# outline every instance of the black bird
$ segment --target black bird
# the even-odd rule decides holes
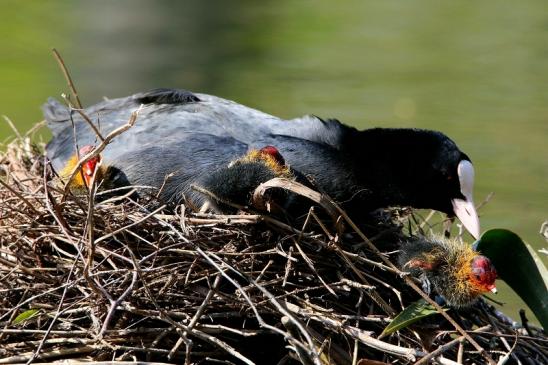
[[[198,176],[228,163],[251,149],[259,149],[267,145],[276,146],[291,167],[310,177],[318,187],[340,203],[352,215],[358,214],[389,206],[408,206],[433,209],[458,217],[469,232],[475,237],[479,236],[479,222],[472,198],[474,171],[470,158],[459,149],[452,140],[440,132],[430,130],[373,128],[360,131],[332,119],[325,120],[310,115],[291,120],[284,120],[219,97],[174,89],[157,89],[123,98],[104,101],[88,108],[84,112],[95,121],[104,135],[126,123],[133,111],[144,104],[135,126],[118,136],[106,147],[101,156],[102,168],[112,169],[111,182],[161,187],[167,175],[174,173],[172,186],[165,190],[164,197],[177,203],[188,183]],[[52,98],[42,107],[48,124],[53,133],[53,138],[47,145],[47,153],[57,171],[62,171],[75,155],[74,140],[78,141],[78,146],[95,145],[97,138],[94,131],[78,114],[71,113],[75,127],[73,131],[69,109]]]

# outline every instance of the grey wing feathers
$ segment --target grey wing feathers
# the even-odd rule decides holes
[[[325,120],[313,115],[305,115],[305,116],[287,121],[283,124],[275,125],[272,129],[272,134],[284,135],[308,140],[312,142],[325,144],[340,150],[342,141],[349,128],[349,127],[342,125],[337,119],[329,119]]]
[[[119,135],[104,151],[105,163],[110,159],[115,160],[126,151],[139,149],[144,145],[164,145],[164,139],[189,133],[204,133],[216,136],[229,136],[244,143],[252,143],[270,134],[287,135],[339,148],[345,129],[338,121],[329,120],[324,121],[314,116],[306,116],[290,120],[284,120],[262,112],[228,100],[205,94],[196,94],[180,89],[156,89],[122,98],[106,100],[85,109],[85,113],[96,125],[103,136],[127,122],[132,112],[138,108],[141,103],[145,105],[138,116],[136,125],[129,132]],[[73,129],[69,108],[51,97],[42,109],[54,137],[45,150],[57,169],[75,153],[75,140],[79,146],[97,143],[97,135],[76,111],[72,111]]]
[[[48,125],[54,136],[56,136],[64,130],[66,126],[63,122],[64,122],[70,119],[70,114],[68,108],[57,100],[50,97],[44,105],[43,103],[42,109],[43,113]]]

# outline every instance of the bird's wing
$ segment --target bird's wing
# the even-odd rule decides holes
[[[268,134],[285,135],[328,145],[337,149],[341,146],[341,141],[347,129],[351,129],[334,120],[325,121],[313,116],[307,116],[291,120],[283,120],[279,118],[228,100],[205,94],[194,94],[186,90],[172,89],[157,89],[133,95],[128,97],[103,101],[84,110],[85,114],[91,119],[103,136],[126,123],[130,117],[131,113],[143,105],[134,127],[116,138],[105,153],[119,154],[125,151],[140,148],[145,144],[153,145],[161,143],[163,139],[183,133],[205,133],[216,136],[230,136],[244,143],[253,143]],[[67,160],[76,153],[75,142],[79,146],[97,144],[98,136],[77,111],[69,112],[68,108],[51,98],[43,107],[44,114],[54,137],[46,148],[48,156],[56,169],[60,169]]]

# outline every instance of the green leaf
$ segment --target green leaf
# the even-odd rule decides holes
[[[37,316],[40,311],[40,309],[29,309],[19,314],[13,321],[14,324],[22,324],[28,320],[36,316]]]
[[[394,318],[382,332],[379,338],[386,336],[406,327],[415,322],[423,318],[440,313],[424,299],[420,299],[407,307]],[[449,308],[444,308],[445,312]]]
[[[484,233],[478,241],[474,244],[475,248],[490,259],[496,268],[499,278],[505,281],[524,301],[529,306],[536,316],[545,330],[548,329],[548,271],[541,260],[530,246],[522,241],[521,238],[511,231],[503,229],[493,229]]]

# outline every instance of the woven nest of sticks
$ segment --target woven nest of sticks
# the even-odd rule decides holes
[[[228,216],[197,214],[181,207],[173,211],[160,206],[153,209],[127,196],[91,204],[89,197],[63,193],[44,160],[43,153],[24,135],[7,146],[0,158],[0,364],[64,361],[132,361],[201,364],[400,364],[417,363],[466,364],[506,360],[510,363],[547,364],[547,339],[541,331],[532,327],[521,329],[483,299],[467,310],[453,310],[429,317],[388,336],[379,336],[394,316],[421,297],[420,285],[393,266],[399,240],[420,228],[419,217],[410,211],[388,210],[380,213],[376,224],[364,233],[342,214],[337,233],[332,222],[322,217],[320,206],[303,227],[292,227],[271,217],[250,212]]]

